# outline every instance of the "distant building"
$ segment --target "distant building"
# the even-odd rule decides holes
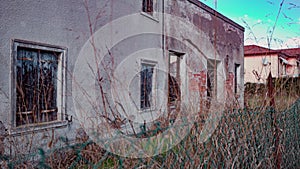
[[[299,67],[300,59],[300,48],[282,49],[277,50],[269,49],[260,46],[254,45],[244,46],[244,71],[245,73],[244,78],[244,82],[257,83],[265,83],[268,76],[271,71],[272,77],[276,78],[281,77],[298,77],[300,72],[300,65]]]

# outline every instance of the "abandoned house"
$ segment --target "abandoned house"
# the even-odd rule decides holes
[[[1,56],[0,69],[1,74],[0,89],[0,120],[4,127],[0,127],[1,141],[7,145],[4,154],[24,153],[43,147],[52,148],[48,140],[55,139],[56,144],[60,144],[58,138],[62,136],[68,138],[69,142],[74,142],[76,138],[80,137],[79,130],[84,124],[80,119],[85,118],[90,110],[83,110],[89,93],[85,95],[85,91],[96,88],[90,94],[96,94],[95,104],[101,103],[96,109],[101,112],[99,116],[109,119],[118,128],[128,125],[128,119],[132,120],[138,131],[140,124],[147,124],[153,121],[153,109],[162,113],[170,111],[180,111],[183,104],[187,106],[192,102],[198,102],[202,99],[222,104],[232,101],[236,105],[243,106],[244,58],[244,28],[216,11],[197,0],[150,0],[130,1],[120,0],[114,1],[106,0],[62,1],[58,0],[42,1],[29,0],[27,1],[3,1],[0,7],[1,22],[0,31],[0,52]],[[285,62],[285,56],[279,56],[278,61]],[[120,115],[110,114],[122,111],[128,112]],[[33,146],[27,146],[29,142],[34,142]]]
[[[267,78],[271,72],[273,78],[288,77],[298,77],[300,73],[300,48],[280,49],[276,50],[270,49],[255,45],[249,45],[244,47],[244,57],[245,73],[244,82],[257,83],[266,83]]]

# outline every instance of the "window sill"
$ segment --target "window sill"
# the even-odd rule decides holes
[[[70,122],[66,120],[64,121],[57,121],[45,123],[39,124],[34,124],[25,126],[25,125],[23,126],[12,128],[9,132],[8,136],[16,136],[20,135],[33,133],[35,132],[39,132],[54,128],[62,128],[67,126],[71,123]]]
[[[139,112],[141,114],[149,113],[157,110],[154,108],[149,108],[147,109],[140,109]]]
[[[149,14],[150,13],[144,12],[142,10],[141,15],[142,15],[158,23],[159,23],[159,22],[158,18],[154,16],[155,14],[154,12],[153,15]]]

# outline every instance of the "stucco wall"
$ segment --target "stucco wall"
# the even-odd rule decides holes
[[[82,90],[74,86],[74,77],[79,77],[76,82],[77,86],[97,86],[97,80],[105,79],[103,86],[106,92],[111,92],[112,88],[109,79],[112,73],[119,78],[116,90],[106,97],[111,104],[115,101],[113,97],[114,92],[120,95],[119,100],[125,104],[129,100],[139,102],[139,76],[141,61],[145,60],[154,61],[161,72],[157,74],[157,89],[161,89],[156,95],[166,95],[158,98],[157,102],[161,108],[161,113],[166,112],[167,89],[166,82],[169,52],[174,51],[185,54],[181,67],[185,66],[185,70],[181,72],[182,76],[182,93],[185,97],[183,101],[188,101],[188,97],[194,93],[189,90],[190,84],[190,75],[199,75],[202,71],[206,71],[208,59],[214,59],[218,61],[217,81],[218,101],[225,104],[229,100],[235,100],[236,96],[241,107],[243,103],[243,83],[244,74],[240,73],[238,78],[240,83],[238,85],[239,90],[238,94],[233,94],[233,77],[235,64],[240,64],[240,72],[244,72],[243,51],[243,28],[218,13],[214,13],[211,9],[205,9],[195,1],[179,1],[169,0],[164,3],[165,16],[157,15],[153,17],[141,12],[142,2],[123,0],[114,1],[106,0],[89,0],[87,5],[82,1],[73,0],[69,1],[62,1],[58,0],[46,1],[26,0],[28,1],[3,1],[0,7],[1,24],[0,29],[0,55],[1,59],[0,66],[0,118],[5,127],[9,129],[10,139],[16,145],[21,142],[19,151],[26,152],[30,142],[37,143],[32,147],[42,146],[51,148],[51,138],[57,139],[61,136],[68,138],[71,143],[76,139],[76,130],[81,127],[80,119],[85,117],[84,111],[80,116],[76,116],[75,110],[83,99],[73,95],[74,90]],[[48,128],[35,134],[25,132],[13,135],[12,110],[11,103],[15,101],[11,94],[15,89],[11,89],[12,77],[12,39],[18,39],[49,44],[63,47],[67,49],[67,68],[66,93],[64,97],[66,101],[66,113],[73,118],[72,122],[57,129]],[[97,66],[93,60],[79,59],[93,57],[88,55],[82,55],[83,47],[94,47],[89,42],[91,34],[100,31],[107,31],[106,34],[95,34],[97,54],[104,57]],[[150,121],[153,114],[142,112],[133,120],[137,123],[135,127],[139,128],[139,124]],[[109,70],[104,67],[100,67],[102,78],[98,79],[92,74],[98,71],[94,68],[103,64],[108,64]],[[116,39],[123,35],[142,30],[143,33],[121,39]],[[156,11],[161,12],[163,7],[162,1],[157,1]],[[129,105],[126,109],[129,113],[138,111]],[[133,16],[129,14],[135,14],[134,19],[126,20],[125,16]],[[122,85],[129,87],[119,92],[117,91]],[[113,23],[116,19],[120,19],[121,26]],[[6,151],[20,153],[11,149]],[[92,81],[84,80],[93,77]],[[81,63],[88,67],[80,67]],[[101,112],[104,107],[98,107]],[[96,101],[102,102],[101,97]],[[163,30],[166,36],[162,36]]]
[[[103,26],[118,18],[133,14],[137,14],[137,20],[131,20],[131,23],[122,27],[115,28],[111,27],[111,38],[106,41],[109,50],[116,59],[116,65],[121,64],[128,55],[144,49],[152,48],[157,49],[162,47],[161,40],[161,36],[153,36],[149,35],[132,37],[128,39],[124,39],[112,47],[115,35],[118,34],[118,29],[123,31],[135,29],[142,29],[146,27],[155,32],[159,32],[162,30],[160,17],[153,18],[141,13],[142,6],[142,2],[122,0],[117,1],[103,0],[89,0],[87,4],[82,1],[73,0],[69,1],[63,1],[57,0],[49,1],[43,0],[41,1],[29,0],[27,1],[5,1],[1,2],[0,11],[1,20],[0,31],[0,54],[1,58],[0,67],[0,90],[0,119],[8,130],[11,139],[16,145],[23,146],[19,150],[23,150],[28,152],[27,145],[31,142],[35,143],[32,148],[39,146],[47,147],[47,142],[51,141],[52,135],[56,139],[62,136],[68,138],[71,143],[76,139],[76,131],[81,125],[76,116],[72,93],[73,73],[81,50],[92,34],[97,31]],[[13,132],[14,128],[12,124],[12,114],[11,104],[14,100],[11,94],[14,89],[11,88],[12,78],[12,39],[18,39],[64,47],[67,49],[67,67],[66,96],[64,96],[66,103],[66,112],[69,117],[73,116],[73,121],[67,125],[62,126],[53,133],[51,128],[45,130],[47,132],[37,132],[33,138],[32,133],[25,132],[14,136]],[[142,59],[153,59],[162,64],[161,50],[154,53],[143,53]],[[133,62],[140,61],[141,56],[134,56],[137,58],[130,61],[127,66],[132,66]],[[154,10],[161,11],[161,6],[160,1]],[[133,74],[137,72],[138,67],[132,72],[127,72],[127,74]],[[12,148],[10,153],[15,152]],[[46,138],[45,140],[40,138]]]
[[[245,63],[245,83],[249,82],[252,83],[266,83],[266,80],[270,72],[272,73],[272,77],[278,77],[282,69],[279,64],[278,55],[276,54],[272,54],[274,55],[270,55],[266,56],[265,55],[251,56],[245,56],[244,65]],[[268,64],[264,65],[263,64],[263,59],[265,59]],[[258,77],[254,75],[253,71],[257,72],[259,79]]]
[[[300,73],[299,61],[295,58],[288,58],[289,65],[287,67],[287,75],[293,77],[298,77]]]
[[[285,57],[277,54],[272,54],[270,55],[261,55],[245,56],[245,83],[249,82],[252,83],[266,83],[266,80],[270,72],[272,73],[272,77],[275,78],[289,76],[291,77],[296,76],[299,74],[299,69],[297,66],[297,59],[295,58],[287,58],[288,64],[283,64],[285,63],[280,61],[280,57]],[[263,59],[264,60],[269,63],[265,65],[263,65]],[[257,77],[252,71],[257,72]]]

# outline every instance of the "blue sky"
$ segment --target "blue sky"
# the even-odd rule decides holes
[[[234,21],[245,27],[245,45],[253,44],[260,45],[266,47],[270,46],[272,48],[285,48],[300,47],[300,0],[200,0],[205,4],[215,9],[215,2],[217,2],[217,11],[228,17]],[[268,44],[270,37],[273,39]],[[277,14],[279,16],[276,23]],[[273,30],[274,25],[275,25],[274,33]],[[282,2],[281,11],[280,8]]]

